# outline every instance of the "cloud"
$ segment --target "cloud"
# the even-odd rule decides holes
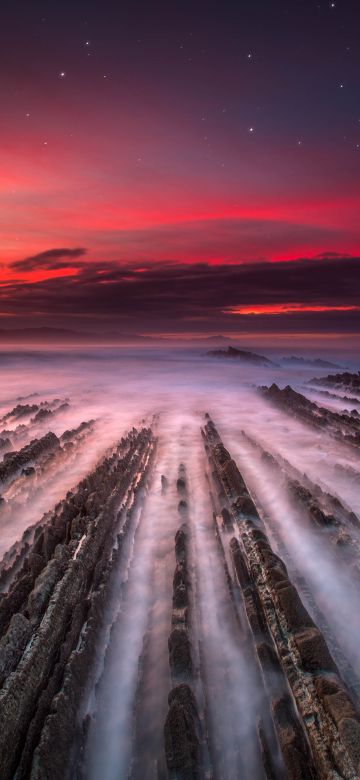
[[[200,262],[192,265],[169,262],[135,265],[106,262],[83,264],[76,275],[44,280],[35,283],[13,282],[0,288],[0,300],[2,311],[34,320],[58,325],[62,324],[96,323],[106,328],[125,328],[137,332],[151,330],[219,329],[231,331],[243,327],[259,330],[276,321],[276,328],[311,328],[315,322],[326,328],[360,330],[360,275],[360,258],[347,256],[268,263],[211,265]],[[256,317],[230,312],[242,308],[264,308]],[[276,316],[268,311],[269,307],[278,312]]]
[[[69,267],[69,259],[74,266],[73,261],[85,255],[87,250],[80,247],[78,248],[65,248],[51,249],[27,258],[13,262],[10,267],[14,270],[22,272],[29,272],[40,269],[52,270],[56,270]]]

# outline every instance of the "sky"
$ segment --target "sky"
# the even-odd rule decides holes
[[[0,174],[0,329],[49,326],[112,334],[173,335],[271,333],[357,339],[360,331],[360,4],[355,0],[317,1],[307,0],[272,0],[133,2],[3,1],[0,14]]]

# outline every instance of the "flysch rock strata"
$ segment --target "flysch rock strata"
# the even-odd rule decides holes
[[[29,545],[12,588],[2,597],[1,612],[3,635],[0,647],[0,668],[4,685],[0,692],[0,718],[2,725],[0,736],[1,780],[42,779],[46,777],[58,780],[68,778],[78,729],[77,714],[86,685],[111,585],[111,573],[120,555],[124,530],[119,529],[119,507],[131,490],[135,494],[142,490],[156,444],[150,429],[133,430],[95,470],[79,483],[36,530],[33,540]]]
[[[281,558],[273,552],[257,510],[241,474],[222,442],[213,422],[209,418],[203,430],[205,447],[230,505],[237,531],[232,542],[232,551],[236,575],[242,591],[249,623],[255,639],[259,639],[257,651],[262,669],[276,669],[280,664],[296,707],[288,695],[271,699],[275,728],[289,778],[351,779],[359,778],[360,766],[360,718],[347,689],[331,656],[323,636],[306,610]]]
[[[191,619],[190,612],[190,592],[191,588],[189,566],[189,524],[185,521],[175,534],[175,554],[176,566],[173,579],[172,613],[171,630],[168,641],[170,670],[174,686],[168,696],[169,708],[164,727],[164,742],[166,763],[170,780],[196,780],[203,776],[203,753],[204,731],[199,714],[194,689],[190,687],[194,674],[193,657],[189,631]],[[184,504],[188,507],[188,494],[186,470],[184,464],[180,464],[176,486],[178,494],[182,496],[184,502],[178,509],[181,516],[184,516]]]
[[[333,437],[342,442],[360,448],[360,416],[355,416],[351,414],[335,412],[323,407],[319,406],[300,393],[294,390],[290,386],[280,389],[275,383],[268,387],[265,386],[258,388],[259,392],[265,399],[294,417],[316,428],[328,431]]]

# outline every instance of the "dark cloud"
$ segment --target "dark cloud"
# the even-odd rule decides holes
[[[114,329],[126,327],[134,332],[177,330],[233,330],[237,328],[256,330],[270,326],[279,329],[310,330],[314,325],[318,328],[360,331],[360,311],[341,312],[296,313],[273,316],[265,315],[250,316],[229,314],[226,310],[238,306],[257,306],[294,303],[306,306],[360,306],[360,258],[344,256],[271,263],[212,265],[205,264],[183,265],[167,262],[138,267],[116,263],[87,263],[75,275],[28,284],[22,282],[9,284],[0,288],[2,312],[29,318],[34,326],[34,317],[43,322],[59,325],[82,322]]]
[[[17,261],[11,264],[11,268],[18,271],[25,272],[41,269],[52,270],[56,270],[69,267],[69,259],[72,265],[74,265],[73,261],[85,255],[87,250],[84,248],[78,247],[80,248],[65,248],[51,249],[33,256]]]

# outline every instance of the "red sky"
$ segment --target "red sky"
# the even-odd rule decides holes
[[[360,114],[357,107],[359,62],[356,33],[360,15],[346,8],[289,9],[288,3],[280,2],[276,12],[262,0],[218,8],[207,5],[206,15],[192,4],[164,6],[159,13],[108,3],[105,14],[85,2],[54,4],[48,9],[39,1],[29,4],[16,0],[5,9],[0,38],[0,47],[4,63],[0,71],[2,106],[0,125],[0,264],[5,318],[17,318],[26,301],[41,294],[34,286],[48,280],[71,292],[93,273],[98,285],[106,284],[98,272],[103,268],[152,268],[190,265],[223,266],[225,275],[230,264],[285,263],[303,258],[360,256]],[[241,290],[232,305],[246,316],[255,309],[268,318],[280,313],[295,318],[300,309],[310,315],[356,311],[357,301],[333,300],[325,282],[310,304],[304,288],[279,290],[281,299],[263,300],[261,275],[258,277],[259,299],[253,281],[247,302]],[[44,308],[32,311],[40,322],[50,323],[52,313]],[[152,322],[133,322],[133,328],[151,329]],[[219,305],[228,315],[228,296]],[[58,325],[64,314],[54,311],[54,321]],[[86,249],[72,262],[76,248]],[[55,252],[56,263],[43,259]]]

